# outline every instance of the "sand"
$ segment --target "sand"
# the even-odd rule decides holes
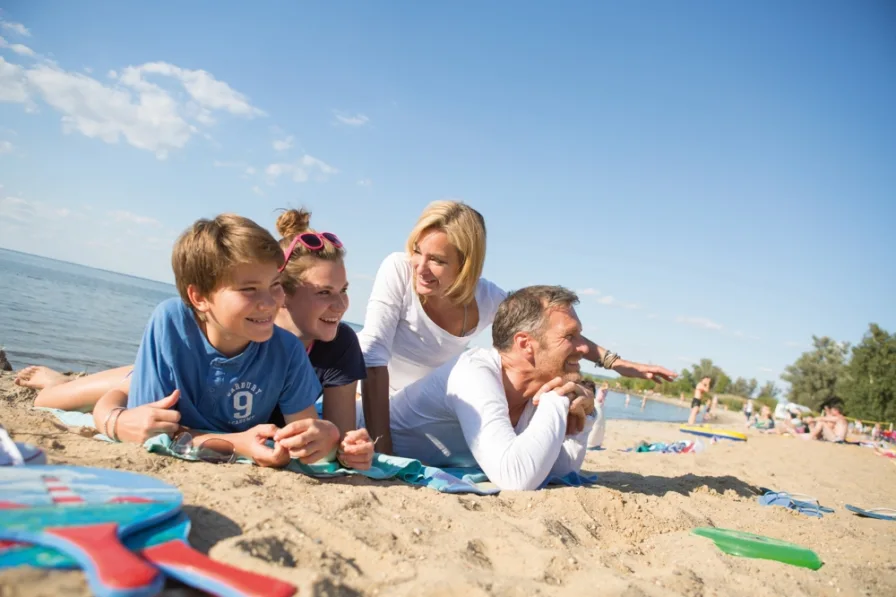
[[[843,504],[896,507],[896,465],[866,448],[826,444],[776,436],[751,435],[747,443],[719,442],[700,454],[676,455],[625,453],[618,450],[643,440],[667,441],[685,438],[672,424],[609,420],[605,451],[589,453],[584,470],[599,474],[599,486],[505,493],[489,497],[447,495],[397,482],[375,482],[360,478],[318,480],[293,473],[247,466],[189,463],[147,453],[140,446],[102,443],[60,425],[52,415],[30,409],[33,392],[14,387],[10,373],[0,373],[0,420],[17,441],[32,442],[46,449],[52,462],[114,468],[150,474],[176,485],[185,493],[185,511],[193,518],[192,545],[216,559],[296,583],[302,595],[568,596],[589,594],[617,596],[896,595],[896,523],[854,517]],[[815,549],[826,563],[818,572],[770,561],[725,556],[708,540],[689,533],[699,525],[732,528],[791,541]],[[81,572],[15,569],[0,572],[0,596],[89,595]],[[757,485],[810,494],[837,511],[818,520],[782,508],[758,506],[754,492]],[[192,590],[170,583],[165,595],[196,595]],[[725,412],[728,428],[742,425],[739,416]]]

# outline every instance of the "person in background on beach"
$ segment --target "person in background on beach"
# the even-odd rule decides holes
[[[641,410],[644,410],[646,406],[647,400],[647,393],[646,391],[642,397],[641,407]]]
[[[589,378],[585,378],[580,384],[594,396],[594,420],[593,425],[587,439],[586,446],[589,449],[600,449],[605,436],[606,422],[604,407],[605,400],[608,392],[609,384],[605,381],[598,390],[593,380]]]
[[[368,445],[369,437],[364,430],[355,431],[356,383],[367,374],[356,333],[341,320],[348,307],[347,282],[344,260],[345,250],[338,238],[330,233],[319,234],[309,228],[310,213],[303,210],[287,210],[277,219],[277,227],[282,237],[280,243],[287,260],[280,277],[286,298],[275,319],[275,325],[297,335],[308,352],[308,357],[322,387],[322,417],[336,425],[344,442],[340,443],[341,457],[345,464],[360,470],[368,469],[373,456],[372,445]],[[133,366],[129,365],[69,381],[68,377],[46,367],[34,366],[23,369],[16,378],[16,384],[40,390],[34,405],[65,410],[92,410],[102,395],[122,383],[126,392]],[[271,421],[280,427],[286,424],[279,408],[275,408]]]
[[[805,422],[810,426],[809,432],[802,435],[806,439],[821,440],[831,442],[841,442],[845,441],[848,429],[848,422],[843,413],[843,402],[838,398],[833,398],[824,402],[822,406],[827,411],[820,417],[806,417]]]
[[[484,219],[480,213],[463,203],[454,201],[436,201],[427,206],[408,237],[406,251],[390,254],[382,263],[377,273],[367,307],[364,327],[359,337],[368,369],[366,380],[362,382],[363,409],[368,429],[374,437],[382,438],[378,449],[384,453],[392,453],[389,400],[391,395],[462,353],[474,337],[491,324],[506,293],[493,283],[481,277],[486,253],[486,229]],[[673,380],[677,374],[662,367],[630,362],[586,339],[587,352],[584,358],[624,376],[656,380]]]
[[[709,392],[711,384],[711,378],[708,375],[699,381],[695,389],[694,396],[691,403],[691,410],[687,425],[693,425],[696,423],[696,419],[702,405],[702,398],[705,393]]]
[[[771,408],[765,405],[762,405],[759,416],[754,423],[750,426],[762,431],[770,431],[775,429],[775,422],[772,416]]]
[[[745,415],[746,420],[746,424],[749,428],[753,414],[754,410],[754,406],[753,399],[749,398],[745,403],[743,411]]]
[[[625,396],[625,401],[624,406],[627,408],[630,402],[631,398],[630,394],[627,393]]]
[[[591,350],[573,306],[579,301],[575,293],[558,286],[531,286],[510,293],[497,310],[492,327],[493,348],[471,348],[400,391],[390,400],[393,446],[396,455],[418,459],[431,466],[477,466],[502,490],[532,490],[541,486],[549,475],[563,476],[579,471],[585,456],[586,440],[593,423],[594,396],[582,386],[579,362]]]

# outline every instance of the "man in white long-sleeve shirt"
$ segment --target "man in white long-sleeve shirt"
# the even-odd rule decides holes
[[[472,348],[396,394],[391,401],[391,428],[394,451],[397,455],[414,458],[434,466],[479,466],[492,482],[503,489],[529,490],[539,488],[550,475],[562,476],[580,470],[586,451],[585,442],[593,422],[594,396],[576,383],[582,379],[578,361],[589,351],[574,306],[579,301],[575,293],[559,286],[530,286],[509,294],[499,307],[492,328],[493,348]]]

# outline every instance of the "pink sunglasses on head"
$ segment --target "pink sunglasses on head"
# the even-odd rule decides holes
[[[329,241],[336,249],[342,248],[343,244],[335,234],[328,232],[319,233],[313,232],[305,232],[295,236],[288,248],[284,253],[285,259],[284,265],[278,271],[283,271],[291,256],[297,244],[300,244],[310,251],[321,251],[325,246],[325,241]]]

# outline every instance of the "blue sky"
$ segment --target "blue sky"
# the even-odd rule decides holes
[[[483,212],[490,232],[485,275],[507,289],[533,283],[559,283],[580,291],[585,332],[625,357],[680,368],[708,355],[732,375],[772,380],[809,345],[812,333],[855,342],[873,321],[896,330],[896,206],[896,36],[896,7],[889,1],[762,1],[738,3],[689,2],[441,3],[267,3],[254,7],[234,2],[77,3],[7,3],[0,34],[0,246],[170,282],[169,250],[176,234],[196,218],[234,210],[273,228],[276,208],[304,205],[313,210],[313,226],[337,233],[348,246],[352,304],[348,319],[361,322],[373,275],[383,257],[400,248],[421,209],[435,198],[461,198]]]

